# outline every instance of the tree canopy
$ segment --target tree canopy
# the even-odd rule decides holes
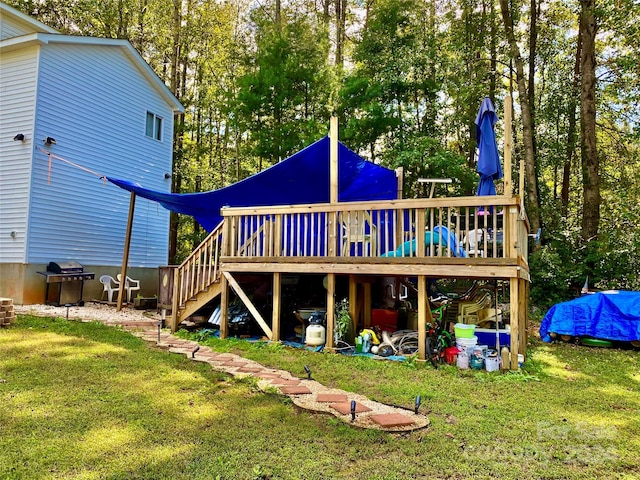
[[[448,194],[471,194],[476,185],[474,119],[484,96],[491,97],[501,117],[505,96],[514,97],[514,170],[522,157],[526,165],[525,189],[530,218],[542,228],[542,244],[532,257],[533,296],[541,305],[567,297],[589,277],[592,286],[640,289],[640,54],[640,11],[635,0],[479,0],[355,0],[224,2],[184,0],[12,0],[7,3],[64,33],[128,39],[187,108],[176,123],[173,188],[177,192],[203,191],[223,187],[278,162],[326,133],[331,115],[340,117],[340,137],[345,144],[370,160],[405,169],[405,197],[425,195],[418,177],[454,177]],[[190,218],[172,218],[171,261],[180,260],[204,234]],[[504,126],[500,121],[496,131],[501,145]]]

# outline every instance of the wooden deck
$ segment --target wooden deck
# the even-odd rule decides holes
[[[419,357],[425,359],[424,343],[425,327],[430,317],[426,288],[426,279],[443,277],[506,280],[510,285],[511,352],[525,353],[529,273],[528,260],[528,223],[517,196],[488,196],[284,206],[229,208],[222,210],[223,222],[183,264],[175,270],[172,318],[172,329],[176,328],[180,321],[217,296],[221,295],[221,337],[228,334],[226,313],[230,287],[242,299],[269,338],[274,341],[280,340],[280,289],[282,274],[321,274],[327,276],[327,318],[334,318],[336,276],[348,275],[352,286],[362,278],[375,276],[418,277],[418,303]],[[273,314],[271,319],[262,318],[236,280],[236,274],[257,273],[273,275]],[[333,348],[333,322],[327,322],[327,349]],[[511,368],[517,368],[517,354],[511,355]],[[353,301],[358,289],[350,287],[350,296]]]

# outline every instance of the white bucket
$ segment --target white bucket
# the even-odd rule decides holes
[[[313,324],[306,327],[306,335],[305,344],[315,346],[324,345],[326,341],[326,331],[324,326],[320,325]]]
[[[492,353],[486,357],[485,362],[485,367],[488,372],[495,371],[499,370],[500,366],[500,361],[501,359],[499,355],[495,352],[496,353]]]
[[[461,369],[469,369],[469,357],[466,353],[462,352],[457,355],[457,367]]]
[[[456,338],[456,345],[461,351],[465,353],[469,356],[473,353],[473,349],[477,344],[478,338],[476,335],[471,338]]]

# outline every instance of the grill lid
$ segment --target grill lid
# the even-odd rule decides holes
[[[83,273],[83,266],[77,262],[73,261],[64,261],[62,262],[50,262],[47,267],[47,271],[60,274],[69,273]]]

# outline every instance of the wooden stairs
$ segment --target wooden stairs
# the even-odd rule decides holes
[[[219,263],[222,244],[222,221],[189,256],[185,261],[174,270],[174,276],[172,306],[170,325],[172,331],[177,330],[179,324],[222,293],[221,275]]]

